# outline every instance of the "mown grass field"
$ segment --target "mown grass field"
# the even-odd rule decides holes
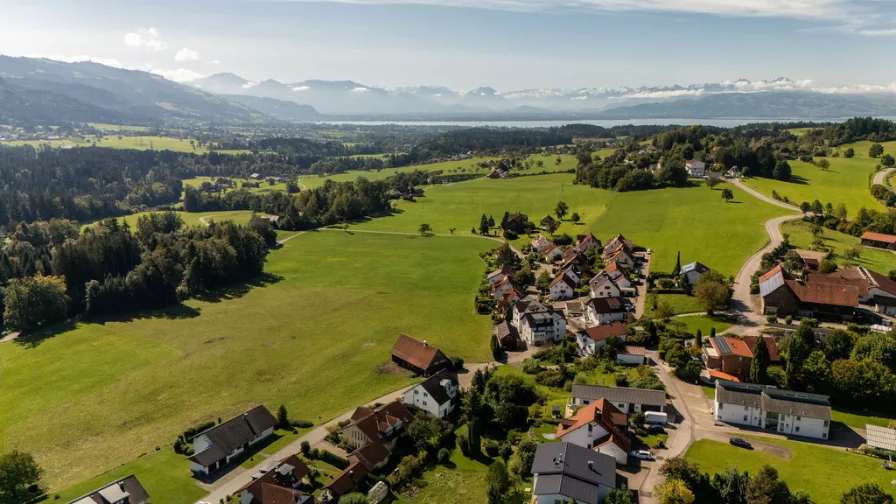
[[[896,254],[881,250],[861,247],[861,240],[857,237],[823,228],[822,238],[826,247],[833,252],[831,258],[843,267],[854,266],[863,266],[885,275],[890,271],[896,268]],[[801,221],[793,221],[782,224],[782,232],[790,235],[790,242],[797,247],[810,250],[815,239],[811,231],[811,224]],[[860,257],[856,260],[845,259],[844,254],[847,249],[858,247],[861,251]]]
[[[764,178],[745,179],[745,184],[770,197],[775,190],[781,197],[787,197],[798,206],[802,201],[812,202],[817,199],[824,204],[829,202],[834,205],[841,202],[845,204],[851,217],[862,207],[881,210],[883,206],[871,196],[869,189],[869,177],[879,163],[879,159],[870,158],[868,152],[871,142],[864,141],[840,146],[841,157],[827,157],[831,167],[827,170],[823,170],[817,166],[799,161],[790,161],[793,177],[791,181],[785,182]],[[896,142],[883,143],[886,153],[896,153]],[[851,146],[855,151],[855,156],[849,159],[842,157],[842,153]]]
[[[325,176],[309,175],[301,176],[299,182],[309,188],[319,187],[328,179],[338,182],[352,181],[362,176],[370,180],[382,180],[398,173],[411,173],[418,170],[428,172],[441,171],[447,174],[470,174],[487,175],[492,169],[478,166],[477,164],[492,159],[497,160],[501,158],[476,157],[460,161],[448,161],[440,163],[426,164],[395,168],[388,168],[377,171],[352,171],[340,174]],[[570,155],[550,156],[536,154],[529,157],[535,163],[542,161],[543,167],[534,166],[529,170],[521,170],[516,173],[523,175],[544,172],[550,173],[563,172],[575,169],[578,163],[575,157]],[[377,157],[382,155],[364,155],[361,157]],[[561,164],[555,163],[559,156]]]
[[[756,450],[747,450],[711,440],[697,440],[687,452],[685,458],[700,465],[702,471],[713,473],[722,472],[730,466],[755,475],[764,463],[770,464],[778,470],[780,478],[788,483],[791,490],[806,490],[817,504],[837,504],[844,492],[859,484],[874,482],[889,492],[893,493],[893,473],[880,467],[880,459],[853,454],[837,449],[805,443],[764,438],[755,438],[760,441],[784,447],[790,451],[792,457],[786,458]]]
[[[667,304],[672,310],[673,315],[677,315],[691,313],[696,313],[705,311],[704,307],[700,305],[699,300],[693,296],[689,296],[685,294],[656,294],[657,306],[661,306],[663,304]],[[653,312],[653,308],[649,298],[645,307],[647,312]]]
[[[286,182],[278,182],[274,184],[269,184],[266,180],[254,181],[250,181],[246,179],[231,178],[236,185],[236,188],[230,190],[239,190],[242,182],[258,182],[261,186],[256,188],[255,187],[247,188],[249,192],[261,194],[280,191],[286,191]],[[196,188],[200,187],[203,182],[207,182],[214,183],[217,177],[203,176],[187,179],[183,179],[184,186],[190,186]]]
[[[180,211],[175,212],[181,216],[186,226],[196,226],[204,224],[200,219],[204,219],[206,222],[231,220],[238,224],[247,224],[253,215],[253,211],[243,210],[231,211],[200,213],[191,213]],[[153,213],[151,210],[147,212],[141,212],[118,217],[119,220],[128,224],[132,229],[136,229],[138,220],[141,216]],[[95,224],[93,222],[82,225],[82,229]]]
[[[602,241],[621,233],[638,244],[654,250],[652,271],[672,271],[677,252],[681,251],[682,264],[699,261],[727,276],[736,274],[745,260],[768,241],[763,222],[786,212],[734,189],[735,203],[726,203],[720,198],[721,191],[701,186],[621,193],[572,184],[573,176],[566,173],[509,179],[482,179],[431,188],[416,202],[397,202],[398,213],[389,217],[375,219],[358,225],[357,229],[416,232],[421,223],[430,223],[435,233],[447,233],[454,227],[457,234],[469,234],[472,227],[478,227],[482,213],[492,215],[498,223],[505,211],[526,213],[536,222],[553,211],[558,201],[563,200],[568,204],[570,213],[578,212],[583,219],[578,226],[566,220],[557,232],[573,235],[594,232]]]
[[[704,337],[709,337],[713,328],[715,328],[717,334],[727,330],[734,325],[734,321],[729,317],[721,315],[716,315],[712,317],[701,315],[696,316],[687,316],[677,317],[673,320],[684,324],[690,334],[695,335],[699,329]]]
[[[448,356],[461,355],[469,362],[489,361],[488,338],[491,320],[475,314],[472,301],[486,267],[477,255],[495,244],[480,239],[392,236],[323,231],[301,235],[271,254],[266,270],[271,278],[254,286],[237,286],[171,309],[58,328],[35,346],[18,343],[0,343],[0,412],[0,446],[32,452],[46,471],[47,482],[54,492],[123,464],[170,442],[187,427],[218,417],[228,418],[261,402],[273,410],[282,402],[294,417],[319,423],[409,383],[407,375],[388,366],[390,347],[401,331],[438,345]],[[189,476],[185,460],[164,469]]]
[[[189,152],[200,154],[209,152],[209,147],[206,143],[199,147],[190,146],[190,140],[168,137],[142,135],[138,136],[119,136],[111,135],[100,139],[90,136],[85,137],[71,136],[64,139],[48,141],[44,140],[22,141],[15,141],[3,142],[7,145],[31,145],[35,147],[46,145],[56,148],[76,146],[92,146],[122,149],[149,150],[168,150],[176,152]],[[223,154],[235,154],[249,152],[244,150],[216,150]]]

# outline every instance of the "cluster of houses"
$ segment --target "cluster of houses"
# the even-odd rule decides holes
[[[861,266],[853,267],[827,274],[813,271],[808,258],[806,262],[809,270],[800,279],[790,273],[780,264],[760,277],[759,285],[763,314],[780,316],[809,317],[833,320],[853,320],[857,309],[861,308],[889,316],[896,316],[896,283],[887,276],[875,272]]]

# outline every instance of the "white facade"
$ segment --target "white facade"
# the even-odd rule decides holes
[[[403,400],[405,404],[413,405],[425,411],[436,418],[446,418],[454,409],[454,404],[453,400],[457,394],[457,388],[453,381],[445,379],[441,384],[450,399],[441,404],[431,396],[424,387],[420,384],[412,388],[405,392]]]
[[[554,494],[550,495],[534,495],[536,504],[566,504],[572,502],[573,499],[559,494]],[[598,498],[599,502],[603,502],[606,498],[610,489],[602,485],[598,486]]]
[[[595,421],[565,434],[561,438],[562,441],[567,442],[589,449],[593,449],[596,441],[608,435],[610,433]],[[615,443],[610,442],[605,444],[595,451],[605,454],[614,458],[618,465],[625,465],[628,460],[628,454]]]
[[[561,248],[555,245],[551,244],[549,248],[543,252],[547,261],[552,262],[562,260],[563,256],[563,252]]]
[[[737,425],[742,425],[770,430],[786,435],[793,435],[809,437],[820,439],[828,439],[830,426],[830,421],[822,419],[767,412],[757,407],[720,403],[717,398],[714,403],[714,416],[715,420]]]
[[[549,297],[552,301],[563,300],[568,300],[575,297],[575,288],[574,286],[575,282],[569,276],[563,276],[561,279],[552,285],[549,290]]]
[[[591,305],[588,308],[588,317],[592,324],[599,325],[608,324],[614,322],[621,322],[625,320],[626,314],[625,312],[606,313],[597,314]]]
[[[704,177],[706,173],[706,163],[696,159],[686,162],[686,170],[691,177]]]
[[[604,347],[607,341],[605,340],[596,341],[592,339],[584,332],[579,332],[576,336],[580,354],[583,356],[588,356],[594,354],[599,349]],[[624,342],[626,341],[627,335],[626,334],[617,335],[619,341]]]
[[[609,275],[604,272],[601,272],[590,281],[589,284],[591,289],[590,296],[593,298],[599,298],[620,297],[622,292],[618,284],[611,279]]]
[[[755,427],[763,427],[764,415],[760,408],[733,404],[724,404],[720,403],[717,396],[714,406],[714,419],[722,422]]]
[[[542,345],[549,342],[560,342],[566,333],[566,320],[561,316],[555,318],[550,326],[546,325],[541,325],[534,327],[530,326],[525,316],[521,322],[520,333],[521,339],[530,345]]]
[[[532,246],[532,250],[540,254],[544,254],[544,252],[553,244],[541,234],[536,239],[532,241],[531,246]]]

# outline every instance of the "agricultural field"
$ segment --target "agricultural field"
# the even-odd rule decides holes
[[[214,221],[221,222],[227,220],[231,220],[238,224],[248,224],[254,212],[246,210],[240,210],[238,211],[230,211],[199,213],[192,213],[177,211],[187,226],[196,226]],[[146,211],[118,217],[119,220],[125,222],[135,230],[139,217],[153,213],[153,211]],[[95,224],[93,223],[83,224],[82,229]]]
[[[831,258],[843,267],[858,266],[863,266],[885,275],[890,271],[896,269],[896,254],[881,250],[861,247],[861,240],[857,237],[824,228],[823,229],[822,239],[826,248],[832,252]],[[790,242],[796,247],[811,250],[815,237],[812,233],[811,224],[803,221],[793,221],[782,224],[782,232],[790,235]],[[844,255],[845,251],[852,248],[860,248],[860,257],[855,260],[849,260]]]
[[[845,204],[850,216],[854,215],[862,206],[871,209],[881,209],[882,205],[870,195],[870,177],[879,161],[869,157],[868,152],[871,142],[865,141],[844,145],[834,150],[841,152],[841,157],[816,158],[830,161],[830,167],[827,171],[811,164],[798,161],[789,161],[793,175],[791,181],[785,182],[764,178],[751,178],[744,181],[746,185],[770,197],[774,191],[797,205],[804,201],[812,202],[817,199],[824,204],[829,202],[835,205],[841,202]],[[851,147],[855,149],[855,157],[849,159],[842,157],[842,152]],[[884,143],[885,152],[896,153],[896,142]]]
[[[399,173],[411,173],[415,171],[441,171],[447,174],[468,174],[487,175],[492,169],[477,166],[477,164],[492,159],[496,160],[500,158],[477,157],[459,161],[449,161],[438,163],[418,165],[396,168],[388,168],[377,171],[353,171],[328,176],[306,175],[300,177],[299,181],[304,187],[312,188],[321,186],[328,179],[338,182],[352,181],[362,176],[372,181],[385,179]],[[524,170],[517,172],[522,174],[546,172],[550,173],[563,172],[575,169],[578,163],[575,157],[570,155],[551,156],[536,154],[529,157],[535,163],[542,161],[543,167],[534,166],[529,172]],[[555,163],[559,156],[561,164]],[[372,155],[371,157],[376,157],[381,155]]]
[[[711,440],[697,440],[687,452],[685,458],[700,465],[702,471],[713,473],[720,472],[731,466],[755,474],[763,464],[773,465],[779,472],[780,478],[788,483],[791,490],[806,490],[817,504],[839,504],[842,493],[859,484],[873,482],[892,493],[892,473],[882,468],[880,459],[849,453],[844,450],[806,443],[765,438],[751,438],[750,442],[768,444],[781,449],[780,455],[759,449],[747,450]]]
[[[775,216],[784,214],[785,210],[764,203],[735,189],[735,203],[724,203],[720,191],[701,186],[621,193],[572,184],[572,174],[556,174],[511,179],[482,179],[431,188],[415,202],[396,202],[398,212],[392,216],[376,219],[357,225],[357,229],[384,231],[416,232],[421,223],[430,223],[435,233],[447,234],[453,227],[458,234],[469,234],[473,227],[479,226],[481,214],[491,215],[499,222],[505,211],[526,213],[536,222],[553,211],[558,201],[563,199],[569,206],[569,211],[579,213],[582,219],[580,224],[564,221],[557,233],[574,235],[594,232],[602,241],[621,233],[639,245],[654,249],[652,271],[670,271],[674,268],[677,252],[681,251],[682,264],[697,260],[727,276],[736,274],[746,259],[768,241],[763,222]],[[515,243],[524,247],[529,238],[522,237]]]
[[[231,178],[236,185],[236,189],[231,190],[239,190],[242,182],[258,182],[261,186],[257,188],[247,188],[248,191],[254,193],[262,194],[281,191],[286,191],[286,182],[278,182],[274,184],[269,184],[266,180],[254,181],[250,181],[247,179]],[[202,176],[187,179],[183,179],[184,186],[190,186],[195,188],[199,188],[203,182],[214,183],[217,177]]]
[[[401,331],[438,345],[449,356],[461,355],[470,363],[490,360],[488,341],[490,319],[475,314],[472,301],[486,268],[478,255],[495,244],[483,239],[402,236],[322,231],[300,235],[270,255],[265,278],[249,285],[236,285],[170,309],[126,315],[93,323],[80,322],[53,328],[26,341],[0,344],[0,368],[4,384],[0,392],[0,442],[4,448],[32,452],[46,471],[46,479],[53,493],[128,462],[161,465],[166,452],[153,452],[156,446],[166,447],[185,428],[218,417],[226,418],[262,402],[273,410],[284,403],[293,417],[321,423],[361,404],[411,383],[407,374],[389,365],[389,349]],[[186,472],[186,460],[165,470]]]
[[[72,136],[58,140],[37,140],[4,142],[5,145],[17,146],[22,145],[31,145],[35,147],[46,145],[55,148],[84,146],[82,147],[92,146],[122,149],[149,150],[168,150],[176,152],[189,152],[200,154],[209,152],[209,147],[205,144],[200,148],[191,146],[189,139],[155,136],[124,136],[120,137],[114,135],[104,136],[101,140],[91,136],[84,137]],[[243,150],[216,150],[223,154],[236,154],[250,152]]]

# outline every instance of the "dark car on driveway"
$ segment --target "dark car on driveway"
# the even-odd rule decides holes
[[[665,428],[661,425],[650,425],[647,429],[649,433],[654,434],[658,434],[665,433]]]
[[[747,449],[751,449],[753,448],[751,444],[745,440],[740,438],[730,438],[729,442],[731,445]]]

